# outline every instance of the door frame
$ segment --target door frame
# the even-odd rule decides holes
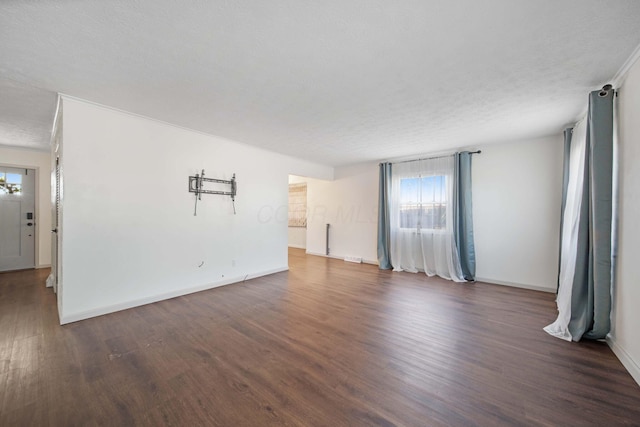
[[[50,265],[40,265],[40,254],[39,256],[40,238],[39,234],[40,230],[40,223],[41,215],[39,199],[40,193],[39,176],[40,178],[40,167],[36,165],[15,164],[0,162],[0,167],[7,167],[21,169],[30,169],[35,170],[35,207],[36,219],[34,229],[35,242],[34,249],[35,252],[34,257],[34,268],[37,269],[50,267]]]

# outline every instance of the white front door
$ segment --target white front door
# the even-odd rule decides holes
[[[36,236],[35,213],[35,170],[31,169],[0,167],[0,271],[35,268],[35,240]]]

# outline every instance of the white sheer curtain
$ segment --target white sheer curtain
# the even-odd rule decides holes
[[[390,198],[390,250],[394,271],[423,272],[430,276],[437,275],[441,277],[459,282],[464,282],[455,242],[453,228],[454,156],[448,156],[439,158],[420,160],[393,164],[393,168]]]
[[[586,130],[587,124],[586,118],[574,127],[571,141],[569,171],[569,179],[567,189],[567,198],[563,218],[562,242],[559,281],[559,288],[557,298],[557,303],[559,315],[554,323],[544,328],[545,331],[552,335],[571,342],[572,337],[568,327],[571,317],[571,310],[572,294],[577,252],[580,213],[582,200],[586,149]]]

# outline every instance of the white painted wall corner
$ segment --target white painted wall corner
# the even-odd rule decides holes
[[[609,346],[620,361],[627,370],[631,375],[636,382],[640,385],[640,367],[634,360],[630,354],[622,347],[617,344],[615,339],[611,336],[607,336],[606,341]]]

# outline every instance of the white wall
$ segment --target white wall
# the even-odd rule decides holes
[[[562,135],[529,141],[523,141],[482,147],[482,154],[473,156],[473,191],[475,236],[478,280],[555,292],[557,276],[559,223],[562,177]],[[313,254],[325,254],[325,224],[330,223],[330,254],[339,258],[358,256],[369,262],[377,263],[377,231],[378,167],[376,163],[336,169],[334,181],[308,180],[308,211],[307,252]]]
[[[36,169],[37,178],[36,183],[37,188],[36,213],[37,240],[36,245],[36,268],[41,268],[50,266],[51,262],[51,209],[50,199],[51,195],[50,178],[50,167],[51,157],[49,153],[25,149],[13,148],[0,146],[0,164],[7,166],[16,166]]]
[[[257,276],[287,269],[287,228],[288,173],[333,179],[333,169],[99,106],[63,96],[63,130],[64,150],[62,158],[64,188],[62,225],[63,310],[60,321],[64,323]],[[233,215],[230,196],[204,195],[198,205],[198,216],[193,216],[194,194],[187,191],[188,177],[204,168],[209,178],[229,179],[236,172],[238,187],[236,202],[237,215]]]
[[[640,60],[630,70],[619,91],[618,104],[619,142],[619,160],[618,251],[614,289],[612,324],[613,328],[610,339],[613,350],[638,383],[640,382],[640,275],[637,264],[640,259],[640,197],[640,169],[637,164],[640,158]]]
[[[306,241],[307,229],[304,227],[288,227],[288,246],[293,248],[306,249]]]
[[[370,263],[377,263],[377,215],[378,193],[378,164],[364,164],[355,166],[336,168],[334,181],[307,179],[308,205],[307,253],[325,255],[326,223],[330,223],[330,256],[344,258],[348,256],[359,257]]]
[[[480,281],[518,286],[555,292],[557,284],[559,240],[559,227],[561,204],[563,142],[562,135],[539,139],[481,147],[482,153],[473,157],[473,183],[474,225],[477,265],[476,278]]]

